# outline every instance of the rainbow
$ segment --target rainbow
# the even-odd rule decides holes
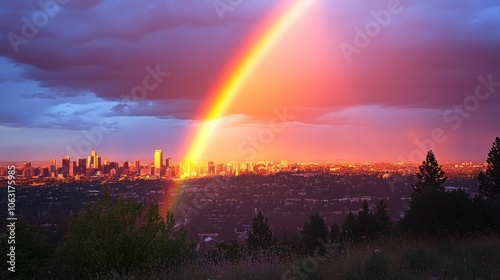
[[[187,162],[192,162],[197,163],[205,148],[207,143],[217,126],[219,120],[223,115],[249,76],[251,75],[262,59],[276,43],[280,37],[288,28],[292,24],[301,16],[313,0],[295,0],[288,2],[278,9],[255,35],[249,39],[247,44],[245,44],[241,51],[229,65],[210,94],[210,98],[206,105],[202,110],[202,119],[204,120],[198,130],[194,134],[191,140],[184,158]]]

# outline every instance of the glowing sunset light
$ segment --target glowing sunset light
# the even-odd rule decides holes
[[[221,80],[217,84],[206,107],[203,111],[204,120],[200,128],[198,128],[189,144],[185,159],[191,162],[197,162],[205,149],[206,145],[218,123],[218,119],[222,116],[244,83],[249,77],[263,58],[276,43],[289,26],[299,18],[307,9],[313,1],[307,1],[296,1],[287,4],[272,15],[269,23],[265,24],[263,29],[256,33],[247,43],[242,54],[236,57],[235,62],[230,65],[222,76]]]

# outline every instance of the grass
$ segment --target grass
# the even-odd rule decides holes
[[[173,272],[152,273],[146,279],[187,279],[191,280],[224,279],[283,279],[296,280],[344,279],[348,280],[383,279],[450,279],[454,280],[471,279],[500,279],[500,238],[496,236],[476,236],[468,237],[432,238],[428,237],[390,237],[362,245],[345,247],[341,253],[325,256],[324,261],[310,256],[296,256],[286,260],[273,259],[275,260],[249,259],[241,260],[237,263],[225,262],[213,263],[201,260],[185,266],[180,270]]]

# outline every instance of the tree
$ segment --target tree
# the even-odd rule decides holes
[[[48,239],[39,232],[38,228],[32,226],[23,218],[19,218],[15,223],[15,239],[9,239],[10,233],[6,228],[0,232],[0,247],[4,253],[2,258],[3,264],[3,269],[0,273],[0,279],[33,279],[34,276],[40,279],[46,279],[53,278],[47,275],[46,269],[54,252],[55,245],[49,243]],[[15,254],[15,272],[13,273],[7,269],[11,260],[8,254]],[[15,246],[15,251],[11,252],[11,246]]]
[[[440,166],[435,158],[434,153],[430,150],[429,150],[426,157],[426,160],[420,165],[419,170],[420,171],[417,175],[418,181],[413,187],[414,191],[412,195],[420,195],[423,189],[432,189],[440,191],[444,191],[443,185],[446,181],[445,173]]]
[[[268,220],[260,210],[257,215],[254,217],[253,222],[252,229],[249,234],[247,240],[247,245],[252,249],[267,249],[271,247],[276,243],[275,239],[273,239],[273,235],[271,230],[268,224]]]
[[[333,243],[340,243],[341,241],[341,231],[340,227],[336,224],[333,224],[330,231],[330,241]]]
[[[379,204],[377,206],[374,214],[375,224],[374,229],[376,233],[381,234],[388,234],[392,226],[392,224],[388,211],[388,206],[381,200]]]
[[[417,175],[418,181],[413,187],[412,199],[410,204],[410,208],[405,212],[405,216],[401,223],[404,230],[408,230],[414,232],[426,232],[434,234],[442,230],[443,226],[441,219],[442,213],[441,213],[444,208],[445,199],[444,194],[445,194],[443,185],[447,179],[444,172],[438,163],[431,149],[427,154],[426,159],[419,167],[419,172]]]
[[[73,220],[65,237],[63,246],[57,251],[54,271],[58,272],[58,278],[104,278],[111,273],[141,273],[163,268],[176,266],[186,259],[194,254],[194,244],[187,242],[185,231],[174,231],[175,220],[172,213],[168,213],[165,220],[158,214],[158,205],[152,204],[148,209],[144,209],[142,204],[134,201],[121,199],[116,203],[111,202],[106,189],[103,193],[103,200],[85,211]]]
[[[320,241],[327,243],[328,233],[328,229],[325,224],[323,217],[318,213],[311,215],[309,222],[305,224],[302,230],[302,239],[307,251],[311,252],[318,246],[320,246]]]
[[[491,149],[488,154],[487,161],[487,167],[485,172],[480,172],[478,177],[479,185],[478,191],[480,195],[487,199],[492,199],[496,197],[500,196],[500,138],[496,137],[495,141]]]
[[[365,201],[364,199],[362,208],[358,213],[357,220],[356,218],[357,228],[360,236],[365,238],[372,235],[373,233],[373,216],[371,212],[369,211],[368,204],[366,200]]]
[[[357,222],[355,214],[351,213],[350,211],[343,223],[342,228],[341,238],[343,242],[348,243],[355,242],[359,241],[359,232],[357,226]]]
[[[487,218],[488,222],[492,228],[500,231],[500,138],[496,137],[495,141],[487,157],[487,167],[485,172],[480,172],[479,177],[478,175],[479,186],[478,190],[481,197],[486,199],[487,211]]]

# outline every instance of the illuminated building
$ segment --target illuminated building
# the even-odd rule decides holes
[[[140,171],[140,163],[138,159],[135,159],[134,162],[134,170],[139,173]]]
[[[158,168],[158,169],[161,168],[163,160],[163,154],[162,150],[155,150],[154,155],[154,165],[155,169]]]
[[[68,177],[70,169],[70,157],[68,156],[66,156],[62,158],[62,165],[60,174],[62,174],[64,178]]]

